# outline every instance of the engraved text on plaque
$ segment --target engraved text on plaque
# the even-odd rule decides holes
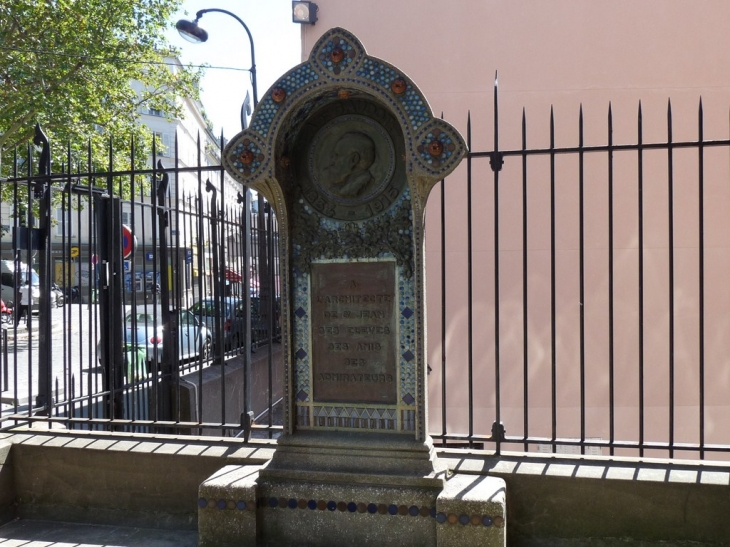
[[[312,333],[314,398],[316,402],[395,404],[397,397],[396,360],[396,310],[395,263],[382,261],[317,264],[312,264],[312,312],[311,323]]]

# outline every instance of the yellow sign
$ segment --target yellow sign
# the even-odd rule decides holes
[[[80,247],[74,246],[70,248],[70,254],[71,258],[75,258],[79,256],[80,253],[79,248]]]

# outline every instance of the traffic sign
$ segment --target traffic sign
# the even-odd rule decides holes
[[[122,224],[122,242],[123,258],[127,258],[132,255],[136,246],[136,239],[131,230],[128,226]]]
[[[70,249],[70,256],[71,258],[75,258],[79,257],[80,253],[80,250],[78,246],[72,246]]]

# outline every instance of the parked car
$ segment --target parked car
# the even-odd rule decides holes
[[[161,359],[165,334],[165,330],[162,323],[162,312],[158,306],[156,310],[151,307],[145,306],[138,307],[134,306],[127,310],[124,320],[124,364],[127,377],[136,379],[146,376],[152,369],[152,363]],[[212,340],[211,331],[192,314],[186,310],[181,310],[178,315],[178,335],[179,357],[180,362],[195,359],[207,360],[211,352]],[[97,355],[101,356],[101,341],[97,346]]]
[[[224,348],[233,349],[242,347],[245,339],[244,328],[246,319],[245,314],[245,299],[230,296],[222,299],[220,304],[222,325],[224,333]],[[264,321],[260,308],[261,300],[257,297],[251,297],[251,342],[253,347],[259,342],[265,342],[268,338],[269,321]],[[204,322],[212,334],[215,342],[215,299],[207,298],[193,304],[189,310]],[[274,340],[280,336],[279,313],[279,305],[278,300],[274,309]]]
[[[245,320],[245,300],[235,297],[225,297],[220,302],[220,310],[223,332],[223,341],[225,349],[232,349],[241,347],[245,340],[244,330]],[[215,330],[216,324],[215,318],[216,314],[215,301],[212,297],[198,301],[189,308],[189,312],[196,316],[208,329],[212,334],[214,342],[216,338]]]

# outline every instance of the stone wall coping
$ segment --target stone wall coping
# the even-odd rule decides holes
[[[627,457],[530,454],[503,452],[499,457],[490,451],[454,449],[437,449],[438,457],[455,473],[502,476],[527,475],[581,479],[611,480],[730,486],[730,462],[636,458]],[[276,448],[276,441],[251,440],[247,443],[237,439],[223,439],[216,437],[192,437],[184,435],[171,435],[67,430],[40,431],[36,428],[17,428],[12,431],[0,433],[0,442],[30,446],[60,447],[149,454],[211,457],[234,460],[230,463],[263,464],[270,460]]]
[[[596,456],[585,457],[560,454],[556,455],[512,453],[503,453],[499,457],[487,451],[466,451],[455,449],[437,449],[439,458],[447,464],[449,469],[456,473],[477,474],[488,474],[497,476],[528,475],[585,479],[613,480],[730,486],[730,462],[658,459],[640,459],[624,457]]]
[[[117,432],[82,431],[78,430],[68,431],[55,429],[51,431],[40,431],[36,428],[18,428],[10,432],[0,433],[0,442],[29,446],[83,449],[148,454],[209,457],[230,459],[238,463],[265,463],[271,459],[276,445],[273,441],[261,440],[252,440],[247,443],[237,439],[224,439],[213,437],[194,437],[182,435],[163,435]]]

